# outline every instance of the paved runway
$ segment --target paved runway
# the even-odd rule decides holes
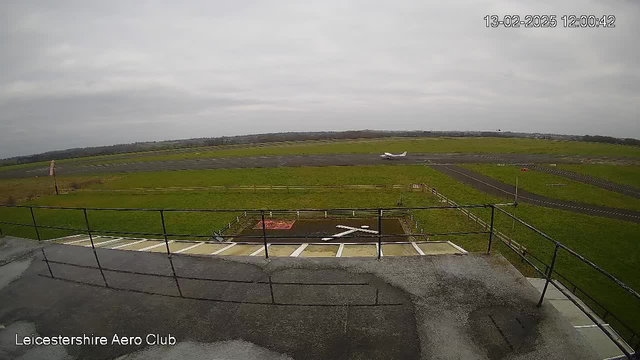
[[[313,155],[268,156],[221,158],[206,158],[143,162],[128,162],[107,164],[65,163],[58,164],[57,175],[67,175],[101,173],[119,173],[147,171],[205,169],[258,168],[317,166],[387,165],[392,164],[441,164],[474,163],[535,163],[539,164],[558,163],[580,163],[594,158],[583,156],[570,156],[539,154],[465,154],[453,153],[421,154],[415,153],[403,158],[391,160],[382,159],[378,154],[335,154]],[[13,178],[43,176],[48,175],[48,167],[35,167],[0,172],[0,178]]]
[[[596,216],[607,217],[622,220],[640,223],[640,212],[631,210],[613,208],[551,198],[546,197],[526,191],[518,188],[518,201],[540,206],[559,209]],[[469,169],[453,165],[446,165],[442,166],[438,165],[433,168],[463,183],[471,185],[476,189],[484,192],[513,200],[515,193],[515,186],[507,184],[485,175],[473,171]]]

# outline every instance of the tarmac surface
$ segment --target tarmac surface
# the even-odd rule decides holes
[[[640,212],[632,210],[613,208],[551,198],[546,197],[520,189],[518,189],[518,202],[522,202],[545,207],[554,208],[585,214],[604,217],[633,222],[640,223]],[[433,166],[434,169],[443,173],[463,183],[470,185],[476,189],[491,194],[512,199],[515,197],[515,186],[501,182],[493,178],[459,166],[451,165],[445,165],[443,166]]]
[[[558,163],[610,162],[629,161],[623,158],[601,158],[590,156],[574,156],[539,154],[475,154],[445,153],[427,154],[413,153],[404,158],[389,160],[381,158],[379,154],[333,154],[311,155],[267,156],[223,158],[196,158],[192,159],[142,162],[129,162],[105,164],[88,164],[80,161],[73,163],[59,163],[56,168],[58,175],[90,174],[99,173],[122,173],[144,171],[184,170],[195,169],[267,168],[282,167],[321,166],[341,166],[399,164],[446,164],[469,163],[535,163],[539,164]],[[49,167],[36,167],[19,169],[0,172],[0,178],[16,178],[42,176],[48,176]]]
[[[103,270],[96,269],[96,257],[90,248],[53,244],[44,246],[50,269],[32,240],[5,238],[1,240],[15,247],[25,244],[24,254],[35,254],[35,258],[17,279],[0,289],[0,358],[46,359],[165,359],[174,358],[207,359],[215,358],[246,359],[597,359],[595,352],[550,303],[537,308],[538,293],[521,274],[499,255],[452,255],[386,258],[379,260],[358,258],[324,259],[281,258],[268,260],[243,257],[225,258],[174,256],[171,261],[163,254],[96,249]],[[16,346],[15,339],[33,334],[44,336],[106,336],[111,343],[114,335],[142,337],[141,345],[47,346]],[[175,346],[146,345],[146,334],[159,334],[154,338],[175,338]]]

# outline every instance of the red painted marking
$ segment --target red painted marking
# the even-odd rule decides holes
[[[265,220],[265,229],[270,230],[290,230],[295,222],[295,220]],[[263,226],[262,221],[258,221],[258,222],[254,227],[253,229],[262,229]]]
[[[520,171],[521,171],[525,172],[529,170],[526,168],[521,168]]]

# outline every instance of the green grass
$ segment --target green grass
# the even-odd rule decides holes
[[[623,166],[594,164],[582,164],[578,165],[574,164],[557,164],[558,168],[583,174],[602,179],[616,183],[633,186],[640,189],[640,166]]]
[[[618,156],[636,158],[640,157],[640,147],[596,143],[534,139],[502,138],[390,138],[388,139],[368,139],[317,141],[287,142],[245,145],[202,147],[189,149],[148,151],[135,153],[106,155],[60,160],[60,162],[75,162],[80,161],[97,164],[170,160],[217,157],[238,157],[272,155],[359,153],[403,152],[401,151],[432,153],[519,153]],[[48,162],[14,165],[0,167],[0,171],[29,167],[46,166]],[[172,150],[179,152],[171,154]]]
[[[424,173],[423,166],[364,166],[346,167],[342,166],[246,169],[195,170],[179,171],[143,172],[123,174],[117,179],[104,184],[94,186],[95,188],[116,189],[123,189],[143,187],[179,187],[225,185],[334,185],[357,184],[410,184],[414,182],[420,182]]]
[[[355,167],[212,170],[125,174],[114,180],[98,186],[108,188],[179,186],[201,186],[223,184],[393,184],[426,183],[461,204],[496,203],[511,200],[484,194],[426,166],[409,165],[405,166],[363,166]],[[143,195],[125,195],[82,193],[43,197],[26,203],[37,205],[51,205],[81,207],[213,208],[306,208],[329,207],[378,207],[395,206],[400,196],[400,191],[341,191],[337,192],[246,192],[195,192]],[[639,224],[522,204],[515,211],[518,216],[602,267],[635,289],[640,291],[640,244],[638,240]],[[557,265],[560,271],[616,314],[623,316],[640,332],[640,314],[637,310],[640,305],[589,267],[561,252]],[[90,211],[89,218],[94,229],[162,233],[158,213]],[[168,231],[172,233],[193,233],[209,235],[212,229],[219,229],[238,214],[192,213],[179,213],[167,212],[166,217]],[[474,224],[466,221],[461,213],[453,210],[423,210],[413,212],[426,232],[461,231],[479,230]],[[498,214],[495,219],[496,227],[525,246],[538,257],[549,263],[553,250],[553,244],[517,223],[512,230],[513,223],[506,215]],[[40,225],[84,228],[84,219],[81,211],[36,209],[35,213]],[[485,251],[487,238],[484,234],[467,237],[435,237],[434,240],[451,240],[472,251]],[[432,195],[404,191],[405,206],[425,206],[438,204]],[[31,223],[29,210],[0,208],[0,216],[3,220]],[[9,234],[34,238],[33,229],[2,225],[2,230]],[[512,253],[496,242],[493,250],[500,250],[526,274],[533,274]],[[42,235],[46,238],[68,235],[65,231],[42,229]],[[473,211],[488,221],[490,214],[486,208]]]
[[[515,178],[518,177],[518,187],[536,194],[552,198],[581,202],[589,204],[606,206],[617,208],[635,210],[640,210],[640,200],[629,196],[624,195],[580,182],[570,180],[564,177],[554,175],[542,172],[534,171],[521,172],[519,166],[506,166],[469,164],[463,166],[484,175],[489,176],[507,184],[515,185]],[[551,186],[546,184],[566,184],[566,186]]]
[[[153,155],[124,159],[98,161],[94,164],[133,162],[140,162],[219,157],[239,157],[269,155],[285,155],[300,154],[304,155],[317,154],[360,153],[401,152],[436,153],[520,153],[584,155],[595,155],[640,157],[640,147],[634,147],[618,145],[532,139],[478,138],[417,138],[413,139],[390,139],[378,140],[338,141],[327,143],[308,142],[283,144],[241,148],[200,148],[194,151],[171,154]]]
[[[37,197],[55,194],[55,190],[53,177],[45,176],[41,177],[37,177],[17,179],[0,179],[0,204],[7,204],[13,202],[19,202],[26,199],[32,199]],[[72,187],[81,188],[96,184],[102,183],[117,178],[117,175],[108,175],[106,176],[57,176],[57,181],[59,189],[72,188]]]

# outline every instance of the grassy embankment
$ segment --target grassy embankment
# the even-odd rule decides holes
[[[536,171],[521,172],[519,166],[499,166],[492,164],[469,164],[463,166],[469,169],[511,185],[515,185],[518,176],[518,188],[540,195],[552,198],[623,209],[627,209],[640,211],[640,200],[632,197],[603,189],[599,187],[568,179],[564,177]],[[564,186],[559,186],[555,184],[567,184]]]

